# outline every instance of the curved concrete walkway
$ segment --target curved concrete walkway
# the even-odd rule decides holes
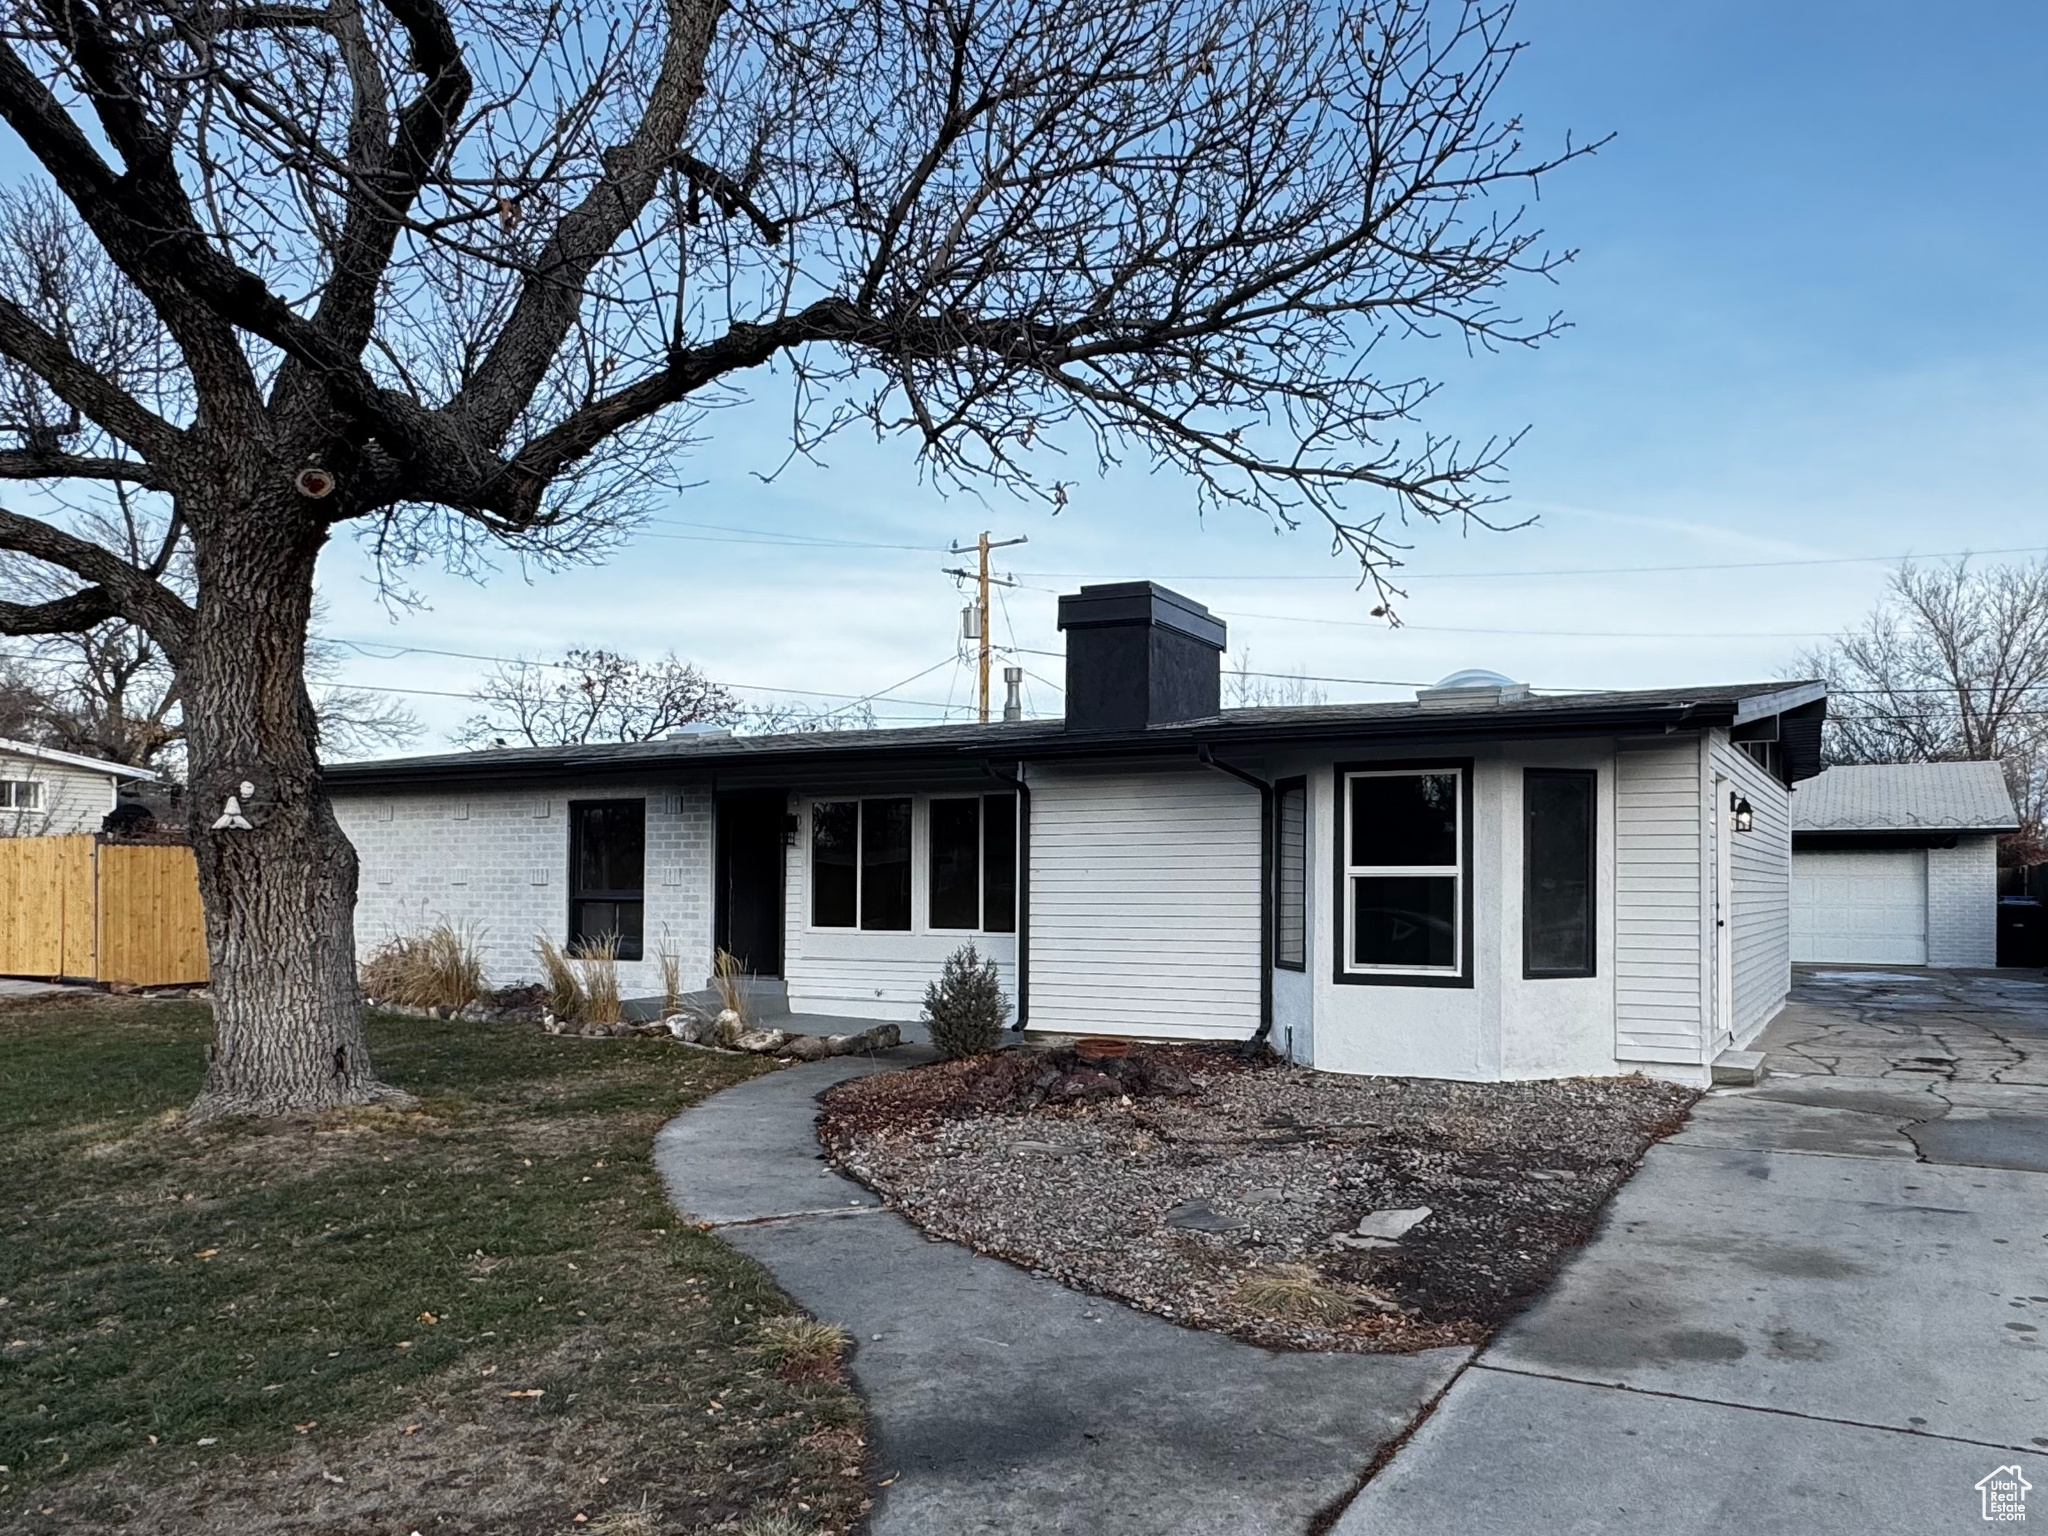
[[[874,1536],[967,1536],[974,1532],[1146,1536],[1299,1536],[1317,1512],[1347,1496],[1382,1444],[1402,1431],[1455,1374],[1470,1352],[1444,1349],[1410,1357],[1276,1353],[1174,1325],[925,1236],[825,1164],[814,1135],[818,1095],[838,1081],[916,1060],[901,1051],[890,1059],[850,1058],[785,1069],[725,1091],[673,1120],[657,1137],[655,1157],[675,1206],[767,1266],[788,1293],[815,1315],[844,1324],[857,1340],[851,1369],[871,1408],[876,1472]]]

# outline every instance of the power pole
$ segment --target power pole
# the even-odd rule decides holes
[[[991,637],[990,632],[990,589],[992,585],[1015,586],[1014,582],[991,577],[989,563],[990,550],[1028,543],[1028,537],[1022,536],[1012,539],[992,542],[985,529],[979,536],[975,551],[978,555],[978,570],[949,569],[946,574],[977,581],[978,593],[978,694],[980,723],[988,723],[990,710]],[[968,550],[955,544],[949,552],[964,555]]]

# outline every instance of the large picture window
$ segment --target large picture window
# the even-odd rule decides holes
[[[928,925],[931,929],[1014,932],[1016,896],[1016,795],[1000,795],[934,798],[929,804]]]
[[[874,931],[908,931],[912,925],[912,801],[907,797],[814,803],[812,810],[812,926],[858,928]]]
[[[1460,983],[1469,980],[1467,924],[1469,766],[1458,764],[1359,769],[1341,773],[1340,911],[1343,937],[1340,979]]]
[[[1275,787],[1275,852],[1274,964],[1281,968],[1299,970],[1306,968],[1307,788],[1306,779],[1281,780]]]
[[[1595,976],[1595,888],[1596,774],[1590,771],[1528,769],[1524,776],[1524,972],[1529,978]]]
[[[619,960],[642,959],[644,918],[645,800],[632,799],[570,802],[571,858],[569,942],[572,952],[613,941]]]

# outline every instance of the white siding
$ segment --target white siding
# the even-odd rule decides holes
[[[1016,1007],[1015,934],[981,934],[929,928],[929,796],[914,796],[912,831],[912,931],[872,932],[855,929],[811,927],[809,882],[810,806],[817,800],[859,798],[854,795],[819,794],[798,799],[799,831],[786,863],[784,974],[792,1010],[906,1022],[921,1018],[926,987],[937,978],[947,957],[970,940],[996,962],[1004,993]],[[877,791],[861,792],[872,799]]]
[[[1701,1060],[1705,988],[1702,905],[1709,896],[1702,845],[1701,747],[1696,737],[1651,744],[1622,743],[1617,755],[1614,986],[1617,1059],[1626,1062],[1697,1063]]]
[[[1725,736],[1717,732],[1711,750],[1713,770],[1726,777],[1751,804],[1754,824],[1748,833],[1732,833],[1726,804],[1710,807],[1718,836],[1730,837],[1733,879],[1731,934],[1733,969],[1733,1032],[1736,1042],[1747,1042],[1783,1008],[1790,986],[1790,899],[1791,869],[1790,796],[1783,784]]]
[[[1035,771],[1032,778],[1030,1027],[1035,1031],[1183,1038],[1243,1038],[1257,1028],[1260,1016],[1261,897],[1260,796],[1256,790],[1211,769],[1178,772]]]
[[[0,836],[47,836],[99,832],[103,819],[116,805],[115,779],[112,775],[32,758],[0,753],[0,779],[25,781],[41,785],[41,808],[34,810],[0,809]]]

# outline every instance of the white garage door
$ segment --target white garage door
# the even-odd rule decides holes
[[[1795,851],[1792,864],[1792,957],[1796,962],[1926,964],[1926,854],[1921,850],[1843,852]]]

